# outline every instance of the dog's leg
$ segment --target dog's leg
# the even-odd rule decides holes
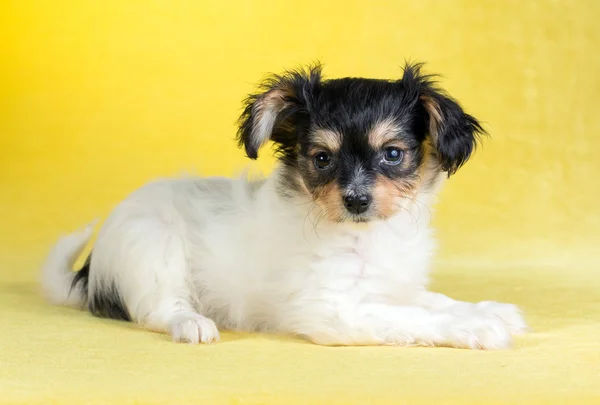
[[[304,336],[315,343],[326,345],[360,345],[443,346],[476,349],[500,349],[509,347],[511,343],[510,332],[502,321],[496,318],[471,314],[460,315],[444,312],[431,311],[418,306],[393,306],[382,304],[359,304],[359,305],[328,313],[322,308],[312,316],[307,317],[305,312],[303,319],[296,318],[291,328],[293,332]]]
[[[147,328],[152,330],[169,333],[175,342],[181,342],[194,344],[203,343],[209,343],[219,340],[219,332],[214,322],[210,319],[198,313],[189,302],[186,298],[179,298],[175,295],[170,298],[163,299],[154,306],[154,310],[147,315],[143,323]]]
[[[146,232],[145,237],[134,249],[145,252],[142,258],[137,262],[130,261],[127,273],[122,277],[127,277],[127,281],[121,284],[128,287],[125,294],[133,320],[151,330],[168,333],[172,335],[174,341],[196,344],[201,342],[208,343],[219,339],[219,333],[214,322],[201,314],[194,298],[193,286],[182,240],[167,227],[157,227],[151,232]]]
[[[493,317],[499,319],[507,326],[511,333],[520,334],[527,331],[528,327],[518,307],[512,304],[501,303],[492,301],[484,301],[477,303],[473,303],[458,301],[439,293],[424,291],[418,296],[417,305],[421,306],[427,309],[451,313],[460,316],[471,315]]]

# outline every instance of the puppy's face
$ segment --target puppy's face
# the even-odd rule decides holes
[[[396,214],[406,201],[410,200],[442,171],[452,174],[468,159],[475,145],[477,134],[483,132],[477,121],[463,112],[458,104],[435,88],[427,76],[420,75],[418,66],[407,66],[402,80],[393,81],[353,78],[322,80],[320,67],[289,73],[283,76],[275,76],[263,83],[261,92],[248,98],[246,108],[240,120],[239,138],[249,157],[256,159],[259,147],[271,139],[277,146],[284,173],[280,191],[285,195],[309,194],[328,219],[335,222],[351,221],[358,222],[386,219]]]

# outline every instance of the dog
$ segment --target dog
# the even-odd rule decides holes
[[[527,331],[527,325],[518,306],[490,301],[475,303],[460,302],[427,289],[429,268],[435,245],[430,224],[432,206],[442,184],[468,161],[485,131],[477,119],[463,111],[459,103],[439,87],[434,76],[423,74],[422,64],[406,63],[401,78],[392,80],[358,78],[324,79],[319,63],[266,78],[246,101],[239,121],[238,140],[250,159],[256,159],[263,144],[272,143],[279,159],[271,175],[264,178],[181,178],[157,180],[138,189],[116,207],[101,228],[89,258],[77,273],[71,269],[93,234],[93,225],[58,240],[42,269],[44,290],[51,303],[88,309],[95,316],[135,322],[150,330],[169,333],[175,342],[208,343],[219,340],[219,330],[255,331],[299,336],[320,345],[337,346],[369,345],[436,346],[476,349],[499,349],[511,347],[513,335]]]

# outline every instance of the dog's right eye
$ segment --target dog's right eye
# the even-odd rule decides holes
[[[317,168],[322,170],[327,168],[330,166],[331,162],[331,156],[325,152],[320,152],[314,156],[314,163]]]

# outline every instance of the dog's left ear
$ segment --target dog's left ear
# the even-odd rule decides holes
[[[402,80],[403,86],[408,96],[414,98],[427,112],[429,133],[436,148],[442,171],[448,172],[448,176],[454,174],[469,159],[477,144],[481,135],[487,134],[476,118],[464,112],[459,103],[436,86],[431,76],[420,74],[421,65],[406,65]]]
[[[257,93],[248,96],[244,103],[245,107],[239,119],[238,140],[239,145],[244,147],[248,157],[255,160],[258,156],[258,149],[270,140],[275,142],[279,150],[285,152],[295,149],[298,141],[298,128],[308,120],[312,96],[321,79],[321,65],[317,64],[306,69],[287,72],[282,75],[274,75],[264,80],[260,85]]]

